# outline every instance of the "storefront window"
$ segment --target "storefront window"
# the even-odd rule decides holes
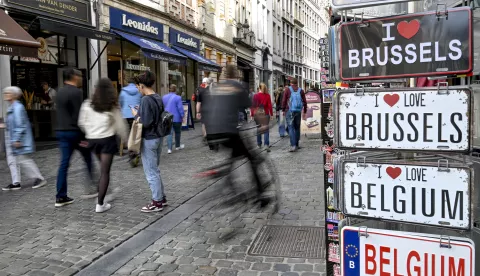
[[[129,79],[142,73],[148,70],[156,73],[156,61],[145,57],[139,47],[127,41],[121,40],[112,41],[107,48],[108,56],[108,77],[112,80],[112,84],[116,87],[119,93],[123,86],[127,85]]]
[[[186,99],[187,94],[186,91],[186,82],[185,78],[186,74],[186,70],[185,65],[169,63],[168,68],[168,86],[169,84],[168,90],[171,84],[173,84],[177,86],[177,94],[181,95],[182,99]]]
[[[209,60],[211,60],[211,49],[206,48],[205,51],[205,58]]]

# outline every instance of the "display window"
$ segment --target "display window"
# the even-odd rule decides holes
[[[139,47],[125,40],[115,40],[107,46],[108,60],[108,76],[119,93],[123,86],[127,85],[130,78],[137,76],[148,70],[156,73],[157,60],[146,58]]]

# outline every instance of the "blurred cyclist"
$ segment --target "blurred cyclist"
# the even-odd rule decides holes
[[[257,170],[258,162],[248,150],[244,140],[242,140],[239,134],[238,123],[238,110],[249,108],[251,104],[248,93],[242,84],[237,79],[237,68],[233,65],[227,65],[225,72],[226,80],[220,82],[210,89],[210,93],[206,93],[202,111],[202,117],[206,127],[207,135],[207,139],[210,144],[218,145],[219,144],[232,149],[232,160],[241,157],[247,157],[250,161],[257,188],[258,193],[262,194],[264,190]]]

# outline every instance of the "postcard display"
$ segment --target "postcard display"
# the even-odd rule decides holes
[[[333,160],[338,151],[333,143],[334,134],[333,109],[332,103],[335,92],[335,84],[330,81],[329,60],[329,47],[328,38],[321,38],[320,41],[322,65],[321,72],[322,106],[322,136],[323,144],[321,148],[323,156],[325,192],[326,228],[326,243],[327,269],[328,275],[340,275],[340,251],[338,225],[339,221],[343,219],[343,214],[334,208],[333,181],[334,177],[333,164]]]
[[[471,74],[473,67],[473,48],[472,9],[468,7],[448,8],[443,5],[435,11],[345,22],[336,27],[335,41],[330,41],[329,48],[334,47],[339,55],[336,63],[328,69],[350,85],[349,89],[335,91],[330,94],[328,87],[322,87],[323,105],[322,123],[324,144],[321,149],[324,156],[325,183],[327,276],[392,275],[475,275],[475,248],[473,240],[464,237],[472,230],[473,220],[472,215],[473,167],[464,161],[451,161],[456,157],[472,153],[473,91],[469,86],[451,86],[441,82],[435,87],[413,88],[385,85],[357,86],[352,83],[370,81],[381,83],[389,79],[425,77],[465,76]],[[388,222],[429,229],[422,233],[415,233],[344,225],[351,222],[350,218],[360,221]],[[358,1],[334,0],[334,4],[354,5]],[[398,158],[408,153],[414,158]],[[428,158],[416,158],[422,154],[427,154]]]

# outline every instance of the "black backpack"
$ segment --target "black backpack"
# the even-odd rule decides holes
[[[163,112],[161,112],[159,120],[156,120],[156,123],[152,125],[156,130],[157,135],[161,136],[159,137],[164,137],[170,135],[173,124],[173,114],[170,113],[163,108]],[[153,102],[154,101],[158,108],[158,110],[161,110],[160,106],[155,98],[152,97]]]

